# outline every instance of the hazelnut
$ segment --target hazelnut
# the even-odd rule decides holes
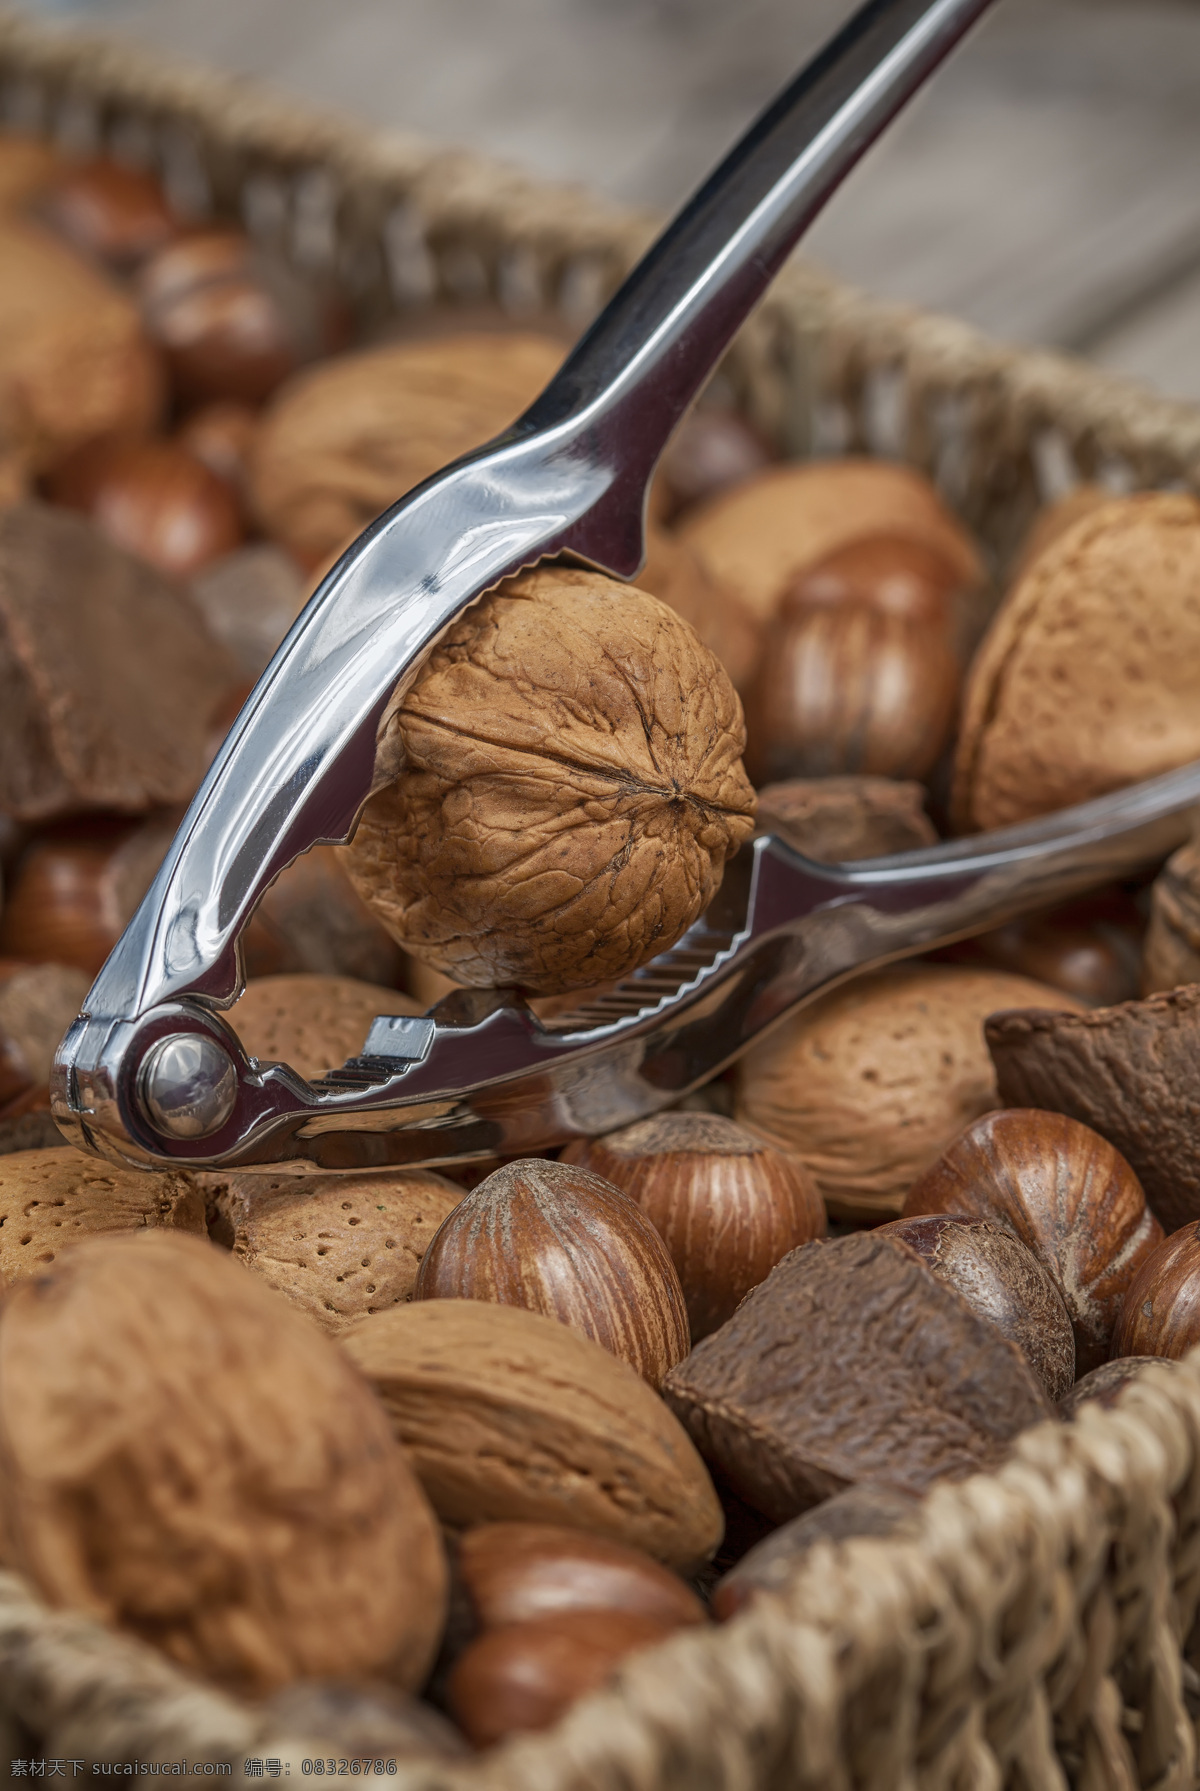
[[[935,844],[938,836],[924,809],[926,791],[919,782],[860,776],[796,779],[768,785],[758,791],[756,833],[776,835],[805,856],[823,862],[840,863],[893,854]]]
[[[0,1285],[9,1286],[22,1277],[42,1274],[69,1246],[94,1233],[123,1232],[160,1227],[203,1235],[205,1231],[205,1202],[193,1180],[179,1171],[150,1176],[90,1157],[71,1147],[17,1151],[0,1158]]]
[[[966,589],[982,582],[982,568],[976,548],[923,475],[897,463],[864,458],[784,464],[761,472],[692,510],[680,523],[680,536],[695,549],[718,581],[732,589],[751,614],[765,623],[785,589],[804,570],[863,536],[885,534],[912,537],[939,552],[954,568],[958,584]]]
[[[744,741],[740,704],[725,673],[687,625],[662,603],[596,573],[549,566],[500,586],[453,624],[384,722],[376,762],[377,790],[364,809],[344,862],[364,899],[404,948],[464,983],[485,986],[517,984],[534,993],[553,994],[623,976],[671,946],[707,907],[722,880],[725,862],[752,833],[754,798],[739,759]]]
[[[254,454],[252,481],[254,509],[266,532],[308,566],[315,567],[348,544],[381,511],[449,461],[485,443],[516,419],[539,393],[561,363],[564,344],[546,335],[484,332],[387,345],[331,360],[291,381],[267,410]]]
[[[311,974],[280,974],[251,979],[242,995],[227,1015],[248,1054],[261,1060],[284,1062],[308,1081],[360,1054],[373,1019],[380,1014],[420,1013],[421,1009],[402,993],[344,976],[322,976]]]
[[[650,1617],[625,1611],[574,1611],[491,1630],[468,1647],[455,1664],[447,1685],[449,1708],[474,1747],[486,1749],[510,1735],[548,1728],[580,1697],[603,1686],[624,1658],[663,1640],[672,1633],[672,1626]]]
[[[469,1529],[458,1542],[457,1559],[458,1578],[481,1631],[572,1611],[625,1611],[674,1627],[705,1622],[705,1609],[687,1583],[645,1553],[607,1538],[556,1525],[520,1523],[492,1523]]]
[[[748,420],[730,407],[703,403],[689,413],[678,426],[659,464],[658,477],[666,492],[668,513],[674,514],[713,497],[764,470],[776,457],[764,437]]]
[[[715,1114],[684,1112],[658,1115],[600,1139],[572,1143],[563,1159],[584,1164],[630,1195],[667,1244],[682,1286],[693,1342],[724,1324],[744,1297],[789,1250],[825,1232],[825,1210],[804,1168],[733,1122]]]
[[[497,1169],[448,1213],[422,1256],[413,1292],[413,1299],[476,1299],[523,1307],[568,1325],[630,1365],[653,1386],[659,1386],[666,1371],[687,1354],[690,1343],[683,1291],[664,1241],[633,1200],[600,1177],[574,1165],[529,1158]]]
[[[189,799],[204,770],[209,718],[234,681],[235,669],[224,649],[210,636],[189,598],[146,564],[116,547],[85,519],[47,505],[23,504],[0,510],[0,682],[6,694],[0,706],[0,810],[26,821],[41,821],[89,809],[135,813]]]
[[[915,1495],[940,1479],[957,1479],[999,1466],[1017,1433],[1052,1413],[1050,1402],[1023,1353],[894,1237],[865,1233],[807,1244],[786,1256],[721,1329],[706,1339],[667,1377],[663,1393],[706,1459],[741,1498],[779,1524],[849,1486],[868,1480]]]
[[[992,1323],[1022,1351],[1052,1401],[1062,1398],[1075,1380],[1075,1343],[1072,1321],[1053,1277],[1035,1254],[1001,1223],[963,1218],[940,1212],[895,1220],[879,1228],[880,1233],[894,1236],[915,1252],[929,1270],[957,1292],[977,1312]]]
[[[189,235],[167,246],[144,263],[137,283],[147,332],[164,352],[177,396],[190,401],[226,399],[253,404],[261,403],[298,367],[339,346],[345,331],[344,317],[327,292],[237,231],[217,230]]]
[[[175,238],[183,227],[169,204],[161,184],[150,174],[102,157],[66,164],[59,175],[41,191],[37,207],[38,216],[53,230],[85,254],[125,271]]]
[[[861,1537],[915,1540],[920,1533],[919,1506],[914,1495],[866,1481],[837,1494],[776,1529],[753,1546],[719,1582],[712,1595],[712,1612],[722,1622],[734,1616],[761,1592],[785,1592],[800,1560],[819,1543],[837,1543]]]
[[[998,609],[968,673],[954,770],[953,811],[961,830],[1001,827],[1086,800],[1200,757],[1200,617],[1191,600],[1200,576],[1200,502],[1180,494],[1145,493],[1112,501],[1081,517],[1032,563]]]
[[[226,483],[177,441],[96,441],[82,447],[52,470],[47,483],[52,501],[88,515],[111,540],[171,577],[188,578],[239,546],[243,533],[237,502]]]
[[[801,1009],[745,1053],[738,1066],[735,1116],[778,1148],[799,1158],[810,1172],[832,1218],[875,1219],[897,1215],[910,1185],[972,1118],[997,1104],[995,1080],[983,1035],[984,1017],[1019,1002],[1067,1005],[1069,998],[1021,978],[994,971],[917,963],[859,978]]]
[[[51,466],[77,445],[104,434],[149,432],[164,406],[164,383],[160,359],[143,335],[137,309],[126,293],[102,271],[37,224],[12,216],[0,216],[0,264],[5,270],[0,292],[0,396],[5,412],[5,434],[35,472]]]
[[[1200,1222],[1191,1221],[1141,1257],[1134,1273],[1125,1286],[1112,1341],[1112,1354],[1116,1357],[1161,1357],[1180,1360],[1200,1341]]]
[[[995,1067],[999,1106],[1043,1108],[1075,1119],[1104,1137],[1126,1160],[1143,1187],[1150,1208],[1168,1233],[1200,1217],[1200,1171],[1195,1144],[1194,1074],[1200,1043],[1200,987],[1190,986],[1086,1013],[1043,1013],[1026,1010],[993,1014],[986,1023],[986,1039]]]
[[[436,1524],[376,1401],[334,1346],[301,1314],[207,1242],[162,1231],[90,1239],[8,1293],[0,1320],[0,1533],[5,1563],[28,1576],[46,1599],[142,1635],[185,1668],[242,1692],[263,1693],[295,1679],[377,1674],[411,1689],[422,1682],[435,1650],[445,1609],[446,1575]]]
[[[210,1235],[231,1247],[236,1258],[334,1335],[358,1320],[411,1299],[421,1258],[438,1228],[462,1197],[462,1190],[438,1174],[422,1170],[402,1169],[358,1174],[265,1177],[255,1173],[203,1176],[214,1211]]]
[[[177,433],[178,441],[236,492],[241,500],[248,494],[249,469],[260,426],[259,414],[251,407],[233,400],[218,400],[200,407],[184,420]]]
[[[972,1123],[914,1183],[905,1201],[905,1217],[936,1212],[992,1220],[1006,1226],[1048,1269],[1065,1302],[1074,1329],[1078,1372],[1085,1373],[1107,1357],[1121,1300],[1134,1275],[1162,1237],[1162,1229],[1146,1205],[1142,1188],[1130,1166],[1103,1137],[1065,1116],[1029,1109],[1012,1109],[986,1114]]]
[[[1118,1357],[1101,1364],[1079,1379],[1074,1386],[1058,1403],[1059,1418],[1069,1422],[1074,1421],[1083,1407],[1094,1403],[1108,1410],[1115,1406],[1124,1390],[1132,1381],[1140,1379],[1146,1368],[1153,1368],[1165,1374],[1176,1366],[1170,1358],[1138,1355]]]
[[[956,578],[954,566],[924,542],[880,534],[853,541],[806,569],[785,589],[776,613],[764,629],[759,663],[748,700],[750,765],[758,783],[784,777],[860,773],[902,777],[923,777],[935,764],[949,735],[956,711],[960,672],[951,641],[949,602]]]
[[[1170,857],[1152,885],[1150,920],[1145,936],[1140,993],[1147,994],[1200,982],[1200,840],[1194,838]],[[1122,999],[1140,992],[1133,989]]]
[[[631,1545],[680,1570],[692,1570],[713,1554],[722,1533],[721,1509],[703,1464],[678,1422],[634,1369],[568,1327],[519,1307],[467,1300],[427,1300],[399,1306],[361,1321],[344,1334],[340,1344],[380,1396],[409,1459],[442,1522],[457,1528],[494,1520],[562,1524]]]

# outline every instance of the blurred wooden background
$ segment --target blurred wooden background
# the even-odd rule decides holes
[[[876,293],[958,314],[1005,338],[1081,352],[1176,395],[1200,400],[1200,3],[1196,0],[1000,0],[989,21],[853,177],[808,240],[809,255]],[[621,199],[665,209],[679,201],[758,108],[853,7],[848,0],[22,0],[28,10],[91,24],[256,77],[376,123],[476,147],[555,179],[583,182]]]

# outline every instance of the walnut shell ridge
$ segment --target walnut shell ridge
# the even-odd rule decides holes
[[[405,948],[465,985],[515,986],[550,995],[619,978],[671,946],[705,909],[721,883],[725,862],[752,833],[755,796],[741,764],[745,735],[741,706],[726,672],[685,621],[655,598],[597,573],[551,566],[507,582],[461,618],[431,655],[414,684],[386,720],[377,755],[377,782],[345,859],[359,893]]]
[[[434,1518],[375,1397],[335,1346],[306,1318],[208,1242],[158,1230],[91,1239],[7,1294],[0,1323],[0,1545],[5,1563],[27,1575],[52,1605],[79,1610],[149,1640],[184,1668],[244,1693],[263,1694],[293,1680],[382,1675],[409,1689],[422,1683],[437,1646],[445,1608],[446,1567]]]

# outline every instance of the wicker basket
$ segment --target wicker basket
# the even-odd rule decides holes
[[[1026,1435],[1001,1473],[935,1489],[925,1502],[920,1542],[821,1544],[798,1570],[787,1596],[762,1602],[724,1628],[682,1635],[627,1667],[611,1690],[584,1701],[556,1729],[463,1765],[400,1764],[395,1783],[418,1791],[836,1791],[929,1788],[1113,1791],[1194,1783],[1200,1680],[1188,1657],[1200,1590],[1200,1366],[1147,1372],[1110,1412],[1088,1407],[1074,1426],[1046,1425]],[[652,222],[484,162],[298,111],[252,87],[111,44],[0,17],[0,120],[84,150],[101,144],[160,169],[181,205],[240,217],[303,266],[338,273],[367,333],[415,307],[478,307],[580,323],[622,276],[652,231]],[[792,454],[852,449],[906,459],[928,470],[1003,567],[1039,500],[1081,477],[1132,485],[1200,484],[1200,414],[1058,358],[1010,351],[951,321],[878,305],[801,265],[786,272],[729,357],[725,374],[740,402]],[[0,1573],[0,1755],[4,1761],[75,1762],[208,1762],[241,1781],[248,1758],[301,1777],[320,1740],[278,1735],[260,1714],[189,1680],[153,1651],[73,1614],[48,1611],[17,1577]]]

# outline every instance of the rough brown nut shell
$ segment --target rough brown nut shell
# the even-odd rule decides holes
[[[783,1150],[798,1156],[812,1174],[832,1217],[877,1218],[897,1215],[909,1186],[971,1119],[998,1104],[995,1081],[982,1031],[986,1015],[1019,1002],[1057,1007],[1072,1005],[1068,996],[1003,972],[917,964],[860,978],[805,1008],[744,1055],[738,1070],[736,1117]]]
[[[995,1066],[1000,1105],[1042,1108],[1070,1116],[1108,1139],[1137,1175],[1152,1210],[1168,1234],[1200,1216],[1200,1163],[1195,1146],[1200,1130],[1200,1096],[1195,1079],[1200,1047],[1200,987],[1187,987],[1088,1013],[999,1012],[986,1023],[986,1038]]]
[[[1183,495],[1148,493],[1115,500],[1082,517],[1039,556],[999,609],[969,671],[954,770],[953,812],[962,830],[999,827],[1080,802],[1200,757],[1200,616],[1193,599],[1200,576],[1200,502]]]
[[[938,1212],[895,1220],[878,1229],[883,1234],[894,1236],[914,1250],[931,1272],[957,1292],[970,1306],[1020,1348],[1052,1400],[1060,1400],[1075,1380],[1075,1342],[1071,1319],[1054,1279],[1035,1253],[1003,1224]]]
[[[163,378],[158,358],[143,336],[136,305],[114,281],[43,228],[11,215],[0,217],[0,263],[5,269],[0,295],[0,432],[37,471],[44,469],[75,445],[107,433],[145,434],[153,427],[163,405]]]
[[[1122,1356],[1100,1365],[1079,1379],[1058,1405],[1059,1416],[1065,1421],[1073,1421],[1084,1406],[1095,1403],[1106,1409],[1116,1405],[1122,1392],[1131,1382],[1140,1378],[1149,1367],[1166,1374],[1174,1369],[1174,1363],[1170,1358],[1146,1356]]]
[[[658,600],[594,573],[551,567],[508,582],[453,624],[385,725],[376,761],[377,794],[369,799],[345,859],[363,898],[405,948],[464,983],[482,986],[516,984],[547,995],[625,975],[672,945],[708,905],[720,884],[726,860],[753,831],[754,796],[741,765],[744,731],[740,705],[727,675],[686,624]]]
[[[1125,1289],[1112,1341],[1113,1357],[1158,1357],[1181,1360],[1200,1340],[1200,1222],[1191,1222],[1158,1244],[1143,1260]]]
[[[1150,919],[1144,942],[1141,993],[1148,994],[1200,981],[1200,840],[1193,839],[1169,859],[1152,886]]]
[[[715,1588],[712,1599],[713,1612],[722,1622],[737,1614],[757,1593],[784,1591],[804,1554],[821,1542],[835,1543],[860,1537],[915,1539],[919,1533],[919,1507],[913,1495],[867,1482],[847,1489],[773,1531],[748,1551]]]
[[[689,1112],[660,1114],[600,1139],[574,1142],[563,1152],[564,1159],[584,1164],[631,1195],[667,1244],[682,1284],[694,1343],[730,1318],[742,1299],[788,1251],[825,1232],[825,1211],[812,1181],[799,1164],[720,1115]]]
[[[1124,1289],[1163,1236],[1161,1227],[1147,1207],[1140,1183],[1128,1164],[1101,1135],[1063,1116],[1030,1109],[1009,1109],[985,1115],[968,1127],[912,1186],[905,1202],[905,1216],[940,1213],[993,1220],[1004,1225],[1045,1264],[1062,1295],[1074,1327],[1077,1371],[1084,1374],[1107,1357]]]
[[[206,765],[208,718],[233,681],[234,667],[185,596],[142,562],[112,545],[85,519],[48,506],[24,503],[0,510],[0,810],[27,821],[95,808],[135,812],[189,798]]]
[[[122,1168],[66,1146],[9,1153],[0,1160],[0,1284],[10,1285],[22,1277],[41,1273],[69,1247],[90,1234],[164,1227],[203,1235],[205,1228],[205,1200],[191,1178],[179,1172],[150,1175]]]
[[[453,1669],[448,1686],[449,1705],[462,1729],[477,1748],[487,1748],[512,1735],[548,1728],[579,1698],[605,1684],[623,1658],[666,1639],[673,1626],[643,1615],[621,1611],[564,1612],[491,1631],[467,1648]]]
[[[543,335],[479,333],[391,345],[335,359],[293,379],[270,405],[254,454],[252,476],[253,505],[266,532],[308,564],[315,564],[344,544],[392,502],[453,459],[487,441],[514,420],[538,394],[562,361],[563,344]]]
[[[79,250],[118,269],[127,269],[180,233],[183,224],[170,207],[161,184],[152,175],[100,156],[88,160],[68,163],[42,193],[36,210],[43,222]]]
[[[339,1352],[309,1321],[207,1242],[159,1232],[82,1242],[48,1271],[10,1291],[0,1319],[0,1528],[5,1562],[27,1575],[51,1603],[79,1609],[149,1639],[184,1667],[243,1691],[266,1692],[293,1679],[380,1674],[411,1688],[421,1683],[436,1647],[445,1605],[446,1571],[436,1524],[376,1401]]]
[[[683,1291],[663,1238],[629,1195],[575,1164],[528,1159],[500,1167],[449,1212],[422,1259],[414,1290],[415,1299],[477,1299],[522,1307],[567,1324],[633,1367],[651,1386],[659,1387],[667,1370],[685,1356],[691,1344]]]
[[[695,548],[716,578],[730,587],[756,618],[767,619],[786,585],[801,571],[841,547],[864,536],[886,532],[911,536],[943,552],[966,587],[981,582],[982,570],[976,549],[927,480],[910,468],[878,460],[850,459],[784,465],[765,470],[689,513],[680,525],[680,537]]]
[[[810,779],[796,779],[768,785],[758,791],[756,833],[774,833],[808,857],[824,862],[847,862],[901,852],[936,843],[937,834],[924,809],[926,790],[919,782],[870,777],[848,776]]]
[[[230,1247],[241,1262],[333,1334],[361,1319],[410,1299],[421,1258],[439,1226],[462,1197],[462,1190],[433,1172],[407,1169],[379,1173],[266,1177],[256,1174],[201,1177],[214,1207],[213,1236]]]
[[[365,983],[350,977],[301,974],[270,975],[249,981],[243,995],[226,1015],[249,1055],[260,1059],[286,1062],[304,1078],[311,1079],[361,1053],[372,1019],[383,1014],[413,1014],[423,1011],[412,999],[393,989]]]
[[[558,1525],[498,1523],[475,1526],[460,1539],[456,1559],[458,1578],[481,1630],[573,1610],[625,1610],[673,1625],[704,1623],[706,1614],[694,1591],[681,1579],[640,1550]]]
[[[807,1245],[786,1257],[721,1330],[703,1341],[668,1378],[663,1392],[704,1455],[739,1496],[779,1523],[851,1485],[867,1480],[917,1494],[939,1479],[957,1479],[999,1466],[1016,1434],[1053,1411],[1043,1389],[1021,1352],[895,1239],[866,1233]]]
[[[1113,492],[1100,486],[1080,485],[1060,499],[1042,508],[1037,514],[1023,542],[1012,572],[1012,583],[1016,582],[1032,565],[1036,559],[1083,517],[1103,505],[1113,502]]]
[[[375,1387],[438,1515],[452,1527],[504,1520],[565,1524],[627,1543],[680,1570],[692,1570],[714,1552],[722,1532],[721,1509],[704,1466],[682,1428],[659,1398],[631,1368],[564,1325],[519,1308],[474,1301],[440,1300],[410,1304],[362,1321],[343,1336],[342,1347]]]

